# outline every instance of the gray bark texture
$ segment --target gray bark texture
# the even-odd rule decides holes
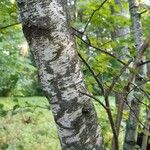
[[[130,109],[129,116],[126,127],[126,132],[124,144],[124,150],[134,150],[136,149],[137,135],[137,129],[139,122],[138,120],[140,112],[140,105],[139,101],[143,101],[143,96],[139,90],[137,89],[135,89],[134,93],[133,98],[131,101],[131,105]],[[129,8],[131,17],[132,25],[132,30],[134,35],[134,39],[137,53],[137,56],[139,52],[143,41],[142,30],[140,18],[139,11],[139,5],[137,0],[129,0]],[[139,74],[137,75],[135,75],[135,77],[132,82],[136,84],[138,86],[140,86],[142,81],[143,73],[143,67],[142,67],[140,68],[139,69]],[[138,59],[139,63],[143,59],[141,55],[141,58]]]
[[[142,145],[141,150],[147,150],[148,142],[149,144],[149,139],[150,125],[150,108],[149,110],[150,105],[150,103],[147,111],[146,118],[144,125],[145,127],[143,134]],[[147,77],[150,78],[150,63],[148,63],[147,66]]]
[[[99,127],[97,121],[95,110],[92,103],[90,98],[80,93],[80,91],[86,93],[87,90],[83,81],[83,77],[80,69],[79,60],[77,56],[76,49],[72,35],[67,23],[66,6],[65,1],[61,0],[17,0],[17,2],[20,12],[23,30],[25,36],[27,40],[35,61],[38,68],[39,76],[42,87],[45,92],[48,99],[51,105],[52,110],[57,127],[62,150],[103,150],[102,139],[100,135]]]
[[[150,122],[150,111],[148,108],[148,110],[145,123],[145,128],[143,133],[145,134],[143,134],[142,145],[141,150],[147,150],[147,147],[149,136]]]
[[[120,127],[122,119],[123,111],[126,105],[126,93],[124,89],[123,88],[121,92],[115,92],[116,105],[117,109],[117,114],[115,120],[115,126],[116,130],[117,138],[119,137]],[[121,28],[115,27],[117,28],[113,31],[112,36],[112,38],[114,41],[121,36],[124,36],[126,39],[128,36],[128,32],[129,34],[130,30],[128,26],[127,26],[123,28]],[[127,17],[127,14],[129,14],[129,11],[124,9],[122,5],[122,4],[121,0],[114,0],[115,4],[119,6],[120,10],[120,12],[116,11],[118,12],[116,12],[113,7],[112,9],[112,13],[115,15],[124,16],[122,17]],[[119,48],[119,46],[117,46],[114,50],[116,56],[120,58],[121,59],[125,59],[125,57],[127,53],[128,49],[127,50],[127,46],[126,46],[122,48],[122,54],[124,55],[120,56],[119,56],[115,50]],[[115,142],[114,137],[113,135],[112,140],[111,150],[116,150],[115,146]]]

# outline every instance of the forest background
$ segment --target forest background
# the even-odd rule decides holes
[[[125,144],[125,138],[128,132],[127,127],[130,120],[134,119],[136,124],[129,124],[136,127],[134,136],[140,135],[135,140],[137,149],[141,148],[144,137],[148,138],[144,146],[145,150],[148,145],[150,124],[149,120],[150,116],[149,106],[150,94],[150,71],[149,67],[150,57],[150,51],[148,47],[149,42],[150,6],[149,1],[139,1],[137,8],[138,17],[136,21],[141,24],[139,29],[134,28],[135,23],[133,19],[134,17],[131,10],[130,2],[121,0],[106,0],[102,1],[96,0],[68,0],[68,11],[70,14],[70,22],[76,41],[78,53],[82,63],[82,70],[84,75],[84,79],[90,95],[86,95],[92,98],[97,112],[99,124],[100,125],[106,149],[113,147],[113,124],[119,128],[116,129],[120,150]],[[26,41],[23,35],[17,6],[15,0],[1,0],[0,3],[0,149],[23,149],[27,150],[31,149],[56,150],[60,148],[56,127],[47,101],[41,89],[41,86],[38,80],[37,70]],[[135,97],[139,100],[132,107],[132,102]],[[138,49],[143,50],[143,53],[139,53]],[[141,142],[136,142],[138,138]],[[142,48],[145,43],[146,47]],[[142,141],[140,138],[142,133]],[[133,80],[133,75],[136,79]],[[139,39],[141,41],[135,41]]]

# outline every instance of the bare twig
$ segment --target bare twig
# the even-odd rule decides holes
[[[89,70],[97,83],[100,89],[101,89],[101,90],[103,96],[105,92],[102,84],[99,79],[98,79],[96,75],[90,66],[86,61],[81,55],[79,52],[78,55],[83,62]]]
[[[15,23],[1,27],[0,26],[0,30],[1,30],[14,26],[21,24],[21,22],[17,22]]]
[[[140,58],[141,61],[141,57],[145,54],[144,53],[149,46],[150,44],[150,34],[144,41],[139,50],[139,51],[137,58],[137,62]]]
[[[126,103],[133,114],[137,120],[143,127],[145,129],[149,132],[149,129],[146,128],[144,124],[143,124],[135,113],[131,106],[127,103],[129,102],[126,102]]]
[[[145,52],[149,46],[150,44],[150,34],[144,41],[139,50],[137,54],[137,56],[133,64],[133,69],[137,71],[136,72],[132,72],[129,76],[129,82],[127,86],[129,90],[130,88],[130,87],[132,83],[131,83],[135,78],[135,76],[140,76],[139,72],[140,70],[140,65],[143,60],[143,57]]]
[[[87,45],[101,52],[102,53],[103,53],[113,58],[119,62],[123,65],[126,65],[126,63],[125,63],[118,58],[114,55],[107,51],[99,48],[91,44],[91,43],[84,40],[80,37],[77,35],[75,35]]]
[[[138,101],[140,103],[147,107],[149,110],[150,108],[150,106],[146,104],[140,100],[135,96],[134,96]],[[144,91],[143,93],[145,94]]]
[[[87,93],[81,92],[80,90],[80,93],[89,97],[93,99],[101,105],[105,110],[110,109],[106,107],[100,100],[93,96]]]
[[[93,10],[93,11],[85,26],[84,29],[83,33],[85,33],[88,26],[96,12],[100,10],[107,1],[108,0],[104,0],[97,9]]]
[[[114,78],[111,85],[110,86],[107,92],[106,93],[108,97],[112,91],[113,88],[121,76],[128,67],[132,61],[133,60],[129,60],[127,64],[122,68],[118,76],[114,77]]]
[[[148,60],[146,61],[142,62],[138,65],[140,66],[150,63],[150,60]]]
[[[147,12],[149,10],[144,10],[140,12],[139,15],[141,15]]]
[[[110,109],[108,109],[106,110],[109,120],[113,134],[115,145],[115,149],[118,150],[119,150],[118,139],[117,132],[114,121],[111,110],[110,107],[111,109],[109,101],[109,96],[105,95],[105,97],[104,98],[106,107]]]
[[[116,145],[115,143],[116,147],[116,150],[118,149],[118,139],[115,126],[111,110],[110,111],[110,106],[108,96],[106,98],[105,93],[102,83],[98,80],[98,79],[94,72],[89,65],[79,53],[78,54],[79,56],[84,63],[90,71],[92,74],[92,75],[96,81],[98,85],[101,90],[104,97],[105,103],[105,105],[102,105],[102,102],[101,105],[106,107],[107,109],[106,110],[110,123],[112,131],[114,136],[115,141]]]

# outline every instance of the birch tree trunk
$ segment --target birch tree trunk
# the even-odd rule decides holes
[[[135,89],[134,94],[134,96],[132,100],[131,101],[131,106],[129,114],[129,116],[126,127],[126,132],[124,144],[124,150],[135,150],[136,148],[135,149],[137,138],[137,128],[139,123],[138,121],[140,110],[140,105],[139,101],[141,101],[143,100],[143,96],[138,89]],[[131,17],[132,25],[132,29],[134,36],[135,46],[138,54],[141,47],[143,39],[142,34],[142,29],[141,25],[138,5],[138,1],[136,0],[129,0],[129,8]],[[140,76],[138,75],[136,75],[134,80],[130,82],[135,82],[136,85],[139,86],[141,85],[143,74],[143,69],[141,66],[140,71]],[[142,58],[141,59],[142,61]]]
[[[117,114],[115,120],[115,125],[117,137],[119,137],[120,127],[122,119],[123,111],[126,105],[126,93],[125,89],[121,89],[123,90],[120,92],[115,92],[116,105],[117,109]],[[128,26],[126,26],[122,28],[115,27],[117,28],[113,31],[112,36],[112,38],[114,41],[118,39],[120,36],[124,36],[124,38],[126,38],[129,36],[127,35],[130,31],[130,30]],[[119,12],[114,10],[116,8],[112,8],[112,12],[115,16],[116,15],[122,16],[127,18],[127,14],[129,14],[129,12],[123,8],[122,3],[120,0],[114,0],[115,4],[120,8],[120,11]],[[118,55],[116,51],[114,50],[115,55],[117,55],[117,57],[120,57],[120,59],[125,59],[128,49],[127,51],[127,44],[126,46],[122,48],[122,52],[123,56],[122,57],[118,56]],[[114,135],[112,138],[112,143],[111,150],[116,150],[115,148],[115,144]],[[119,47],[119,46],[115,48],[116,49],[120,48]]]
[[[59,137],[62,148],[62,150],[103,150],[102,139],[100,135],[99,127],[97,122],[95,110],[92,103],[90,99],[84,95],[81,94],[80,91],[87,92],[80,69],[79,60],[77,56],[76,49],[72,35],[67,23],[66,6],[65,1],[61,0],[17,0],[17,2],[20,12],[24,34],[27,40],[35,61],[38,68],[39,76],[42,88],[45,92],[51,106],[54,117],[58,130]]]
[[[149,136],[150,122],[150,110],[148,110],[145,123],[145,128],[143,134],[142,145],[141,150],[147,150],[147,148]]]
[[[146,114],[146,118],[144,119],[146,119],[144,124],[145,128],[143,132],[143,134],[142,145],[141,150],[147,150],[148,148],[149,141],[150,137],[149,139],[150,135],[149,137],[150,127],[150,108],[149,110],[150,105],[150,101],[148,106],[149,106],[147,109],[148,109]],[[147,75],[149,79],[150,73],[150,65],[148,62],[147,67]]]

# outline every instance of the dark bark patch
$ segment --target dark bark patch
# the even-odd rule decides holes
[[[37,38],[43,36],[47,37],[49,40],[51,31],[49,28],[42,28],[34,25],[30,25],[29,21],[28,23],[24,24],[23,27],[23,31],[26,38],[30,46],[32,39],[33,38]]]
[[[21,8],[25,6],[25,2],[21,0],[17,0],[17,4],[19,8]]]
[[[70,63],[69,61],[70,65],[67,69],[65,76],[70,76],[70,74],[75,72],[76,66],[76,65],[78,62],[78,61],[77,57],[73,57],[71,61],[70,59]]]
[[[52,53],[56,55],[55,56],[51,61],[50,59],[50,62],[54,61],[60,57],[61,55],[62,50],[63,52],[64,47],[61,43],[57,45],[61,46],[58,48],[60,49],[56,49],[58,50],[54,53]]]
[[[61,109],[58,113],[57,116],[58,119],[61,118],[64,113],[71,113],[77,110],[78,109],[80,108],[78,108],[76,102],[77,104],[76,99],[73,100],[67,101],[62,101],[64,100],[60,101],[59,100],[59,105]]]
[[[82,110],[82,114],[90,114],[90,113],[92,109],[93,108],[87,107],[83,107]]]
[[[65,126],[59,122],[58,123],[58,119],[56,120],[55,120],[58,126],[59,126],[59,130],[61,130],[61,127],[63,131],[65,129],[69,130],[73,130],[74,128],[73,127],[69,127]]]
[[[58,81],[57,80],[53,80],[53,82],[52,80],[50,84],[52,84],[54,93],[56,93],[56,94],[58,101],[62,101],[61,91],[58,87]]]
[[[50,74],[54,74],[54,72],[52,68],[50,66],[49,62],[50,61],[46,62],[46,71]]]
[[[128,140],[130,141],[126,141],[126,143],[127,143],[131,146],[135,146],[136,144],[136,142],[134,141]]]

